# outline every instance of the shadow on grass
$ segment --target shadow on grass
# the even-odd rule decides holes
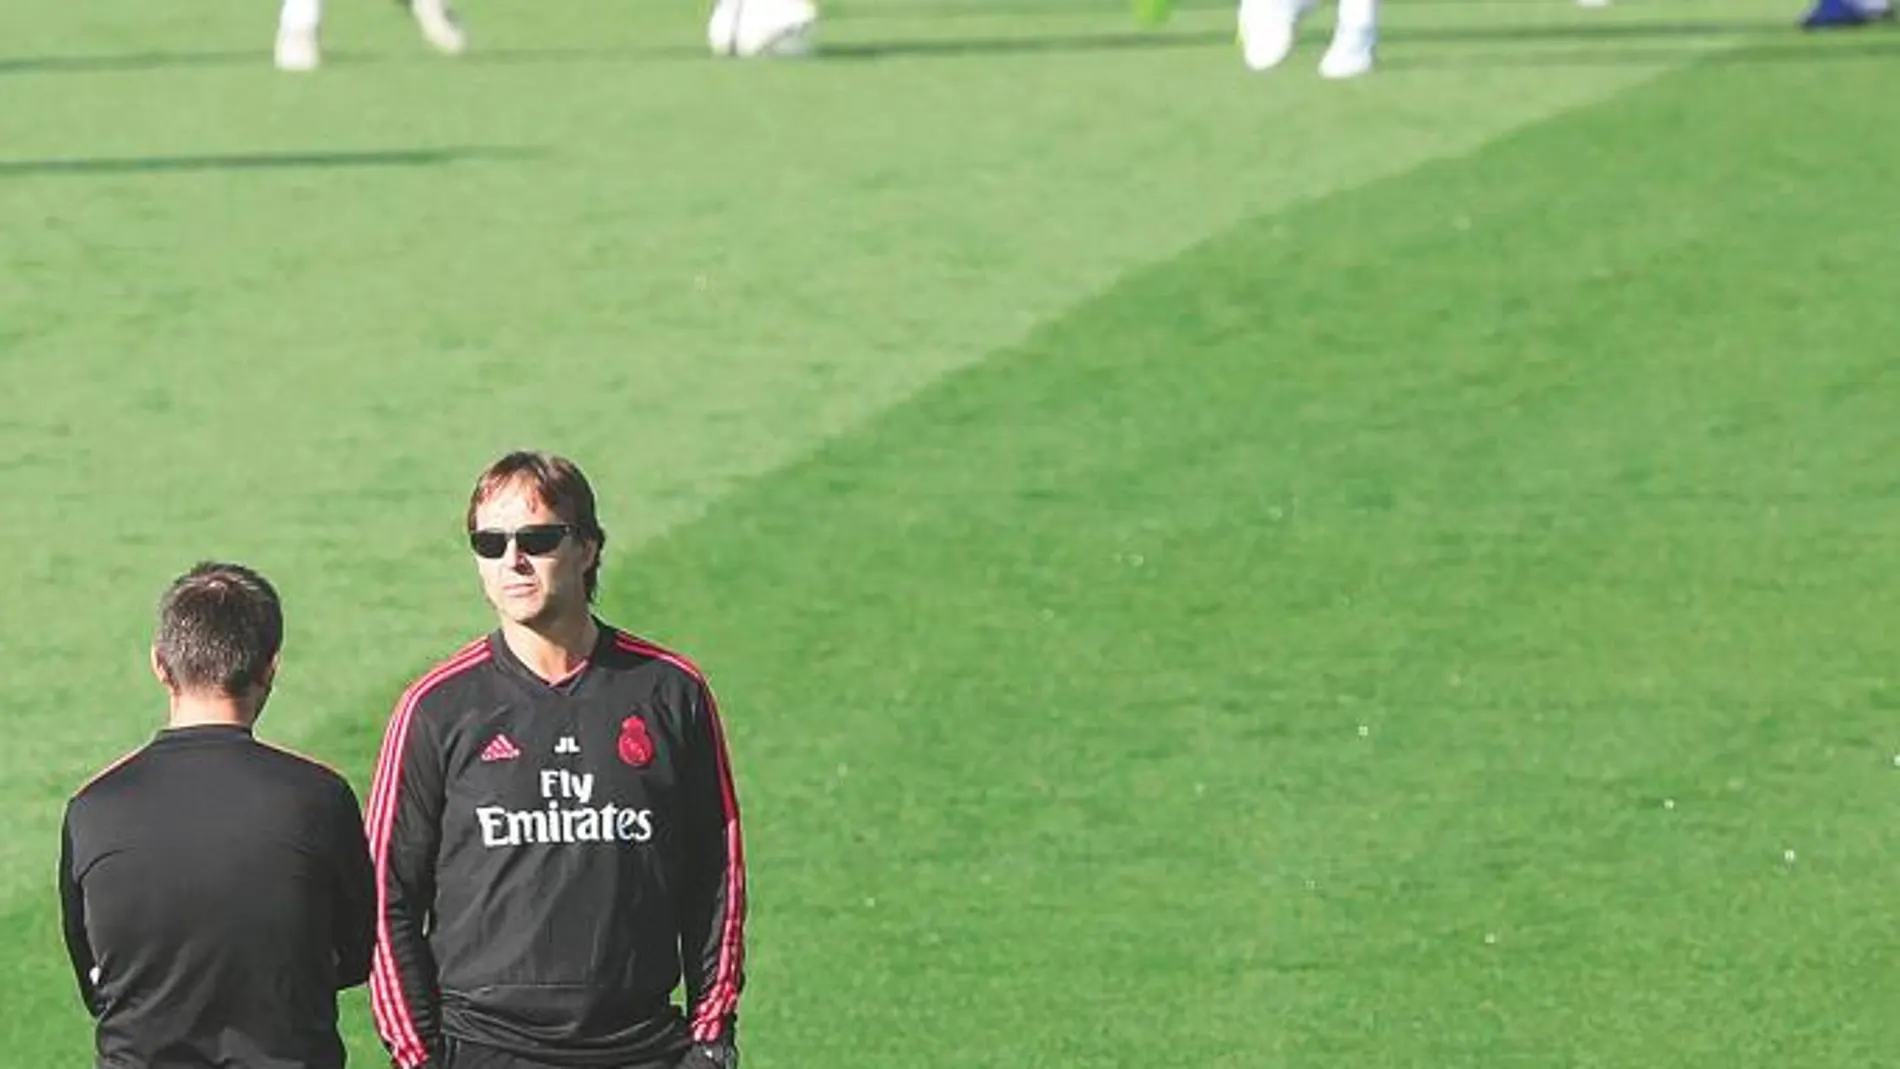
[[[242,51],[182,51],[87,55],[0,57],[0,76],[105,73],[251,67],[273,75],[268,48]],[[681,46],[618,49],[598,48],[502,48],[473,52],[453,62],[489,65],[698,58],[705,55],[704,48]],[[324,68],[449,61],[420,52],[358,52],[347,50],[325,50]],[[322,72],[311,75],[283,76],[321,80]]]
[[[534,154],[525,148],[475,147],[401,150],[320,152],[272,152],[114,157],[73,157],[34,159],[0,159],[0,178],[35,176],[92,176],[146,174],[443,166],[472,161],[522,158]]]
[[[270,57],[266,50],[234,51],[149,52],[108,55],[26,56],[0,57],[0,76],[71,73],[109,73],[178,68],[268,65]]]
[[[1679,48],[1541,48],[1436,54],[1403,50],[1382,55],[1379,68],[1386,71],[1474,69],[1517,69],[1643,66],[1688,62],[1717,65],[1803,64],[1900,57],[1900,34],[1870,31],[1852,38],[1820,40],[1792,32],[1784,41],[1762,41],[1724,50],[1694,50]]]
[[[1145,33],[1134,32],[1051,35],[998,36],[823,43],[816,57],[823,61],[856,61],[892,58],[915,58],[1135,51],[1200,48],[1233,43],[1232,30],[1215,32]]]

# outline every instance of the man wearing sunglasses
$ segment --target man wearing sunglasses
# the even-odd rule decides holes
[[[706,681],[688,659],[602,622],[591,610],[605,538],[587,479],[569,459],[524,451],[499,459],[478,478],[465,517],[476,570],[500,625],[419,678],[406,690],[389,722],[368,805],[367,826],[378,882],[378,942],[371,975],[372,1007],[380,1033],[399,1069],[730,1069],[738,1064],[734,1032],[744,964],[745,878],[736,794],[717,709]],[[687,1004],[675,1006],[670,994],[683,981]]]

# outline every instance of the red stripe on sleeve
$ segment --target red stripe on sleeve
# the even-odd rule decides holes
[[[738,979],[743,958],[743,923],[745,903],[744,857],[736,790],[732,775],[723,729],[711,691],[707,688],[708,715],[715,745],[715,758],[721,793],[727,854],[726,911],[722,928],[719,962],[714,983],[696,1014],[693,1029],[696,1041],[707,1042],[718,1039],[725,1018],[736,1006],[738,998]]]
[[[736,790],[723,729],[713,692],[703,673],[688,658],[624,632],[616,632],[616,644],[623,650],[658,659],[680,668],[697,682],[708,699],[707,715],[713,739],[716,772],[720,786],[726,854],[725,912],[721,926],[719,957],[714,980],[694,1010],[691,1031],[695,1042],[711,1042],[719,1039],[724,1019],[736,1006],[739,995],[739,976],[743,964],[745,901],[744,852]]]
[[[402,992],[399,970],[389,948],[388,903],[388,845],[400,796],[403,756],[415,709],[423,697],[446,680],[489,659],[490,653],[486,639],[470,644],[417,680],[402,696],[390,720],[379,757],[366,814],[366,828],[375,868],[377,891],[377,942],[372,958],[370,988],[372,1011],[378,1029],[399,1066],[412,1067],[425,1063],[430,1056]]]

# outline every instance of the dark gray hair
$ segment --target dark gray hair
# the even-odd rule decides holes
[[[208,692],[243,698],[265,680],[282,644],[284,626],[280,600],[275,589],[262,575],[240,564],[209,561],[200,563],[174,581],[159,603],[157,635],[154,644],[156,658],[169,686],[181,692]]]

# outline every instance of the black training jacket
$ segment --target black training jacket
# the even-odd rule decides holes
[[[366,815],[378,886],[378,940],[370,984],[377,1028],[397,1065],[409,1069],[434,1061],[446,1036],[558,1064],[618,1066],[671,1057],[693,1041],[725,1040],[735,1026],[744,962],[745,879],[737,799],[715,701],[701,673],[682,656],[603,624],[599,641],[583,668],[552,685],[521,664],[497,631],[467,646],[407,688],[388,724]],[[676,1008],[670,994],[683,979],[688,1005]]]
[[[93,778],[66,805],[58,875],[65,939],[82,998],[96,1019],[95,1056],[98,1069],[341,1069],[346,1057],[337,1029],[336,990],[364,982],[372,953],[374,885],[358,801],[342,776],[303,757],[263,744],[238,725],[166,729],[146,746]]]

